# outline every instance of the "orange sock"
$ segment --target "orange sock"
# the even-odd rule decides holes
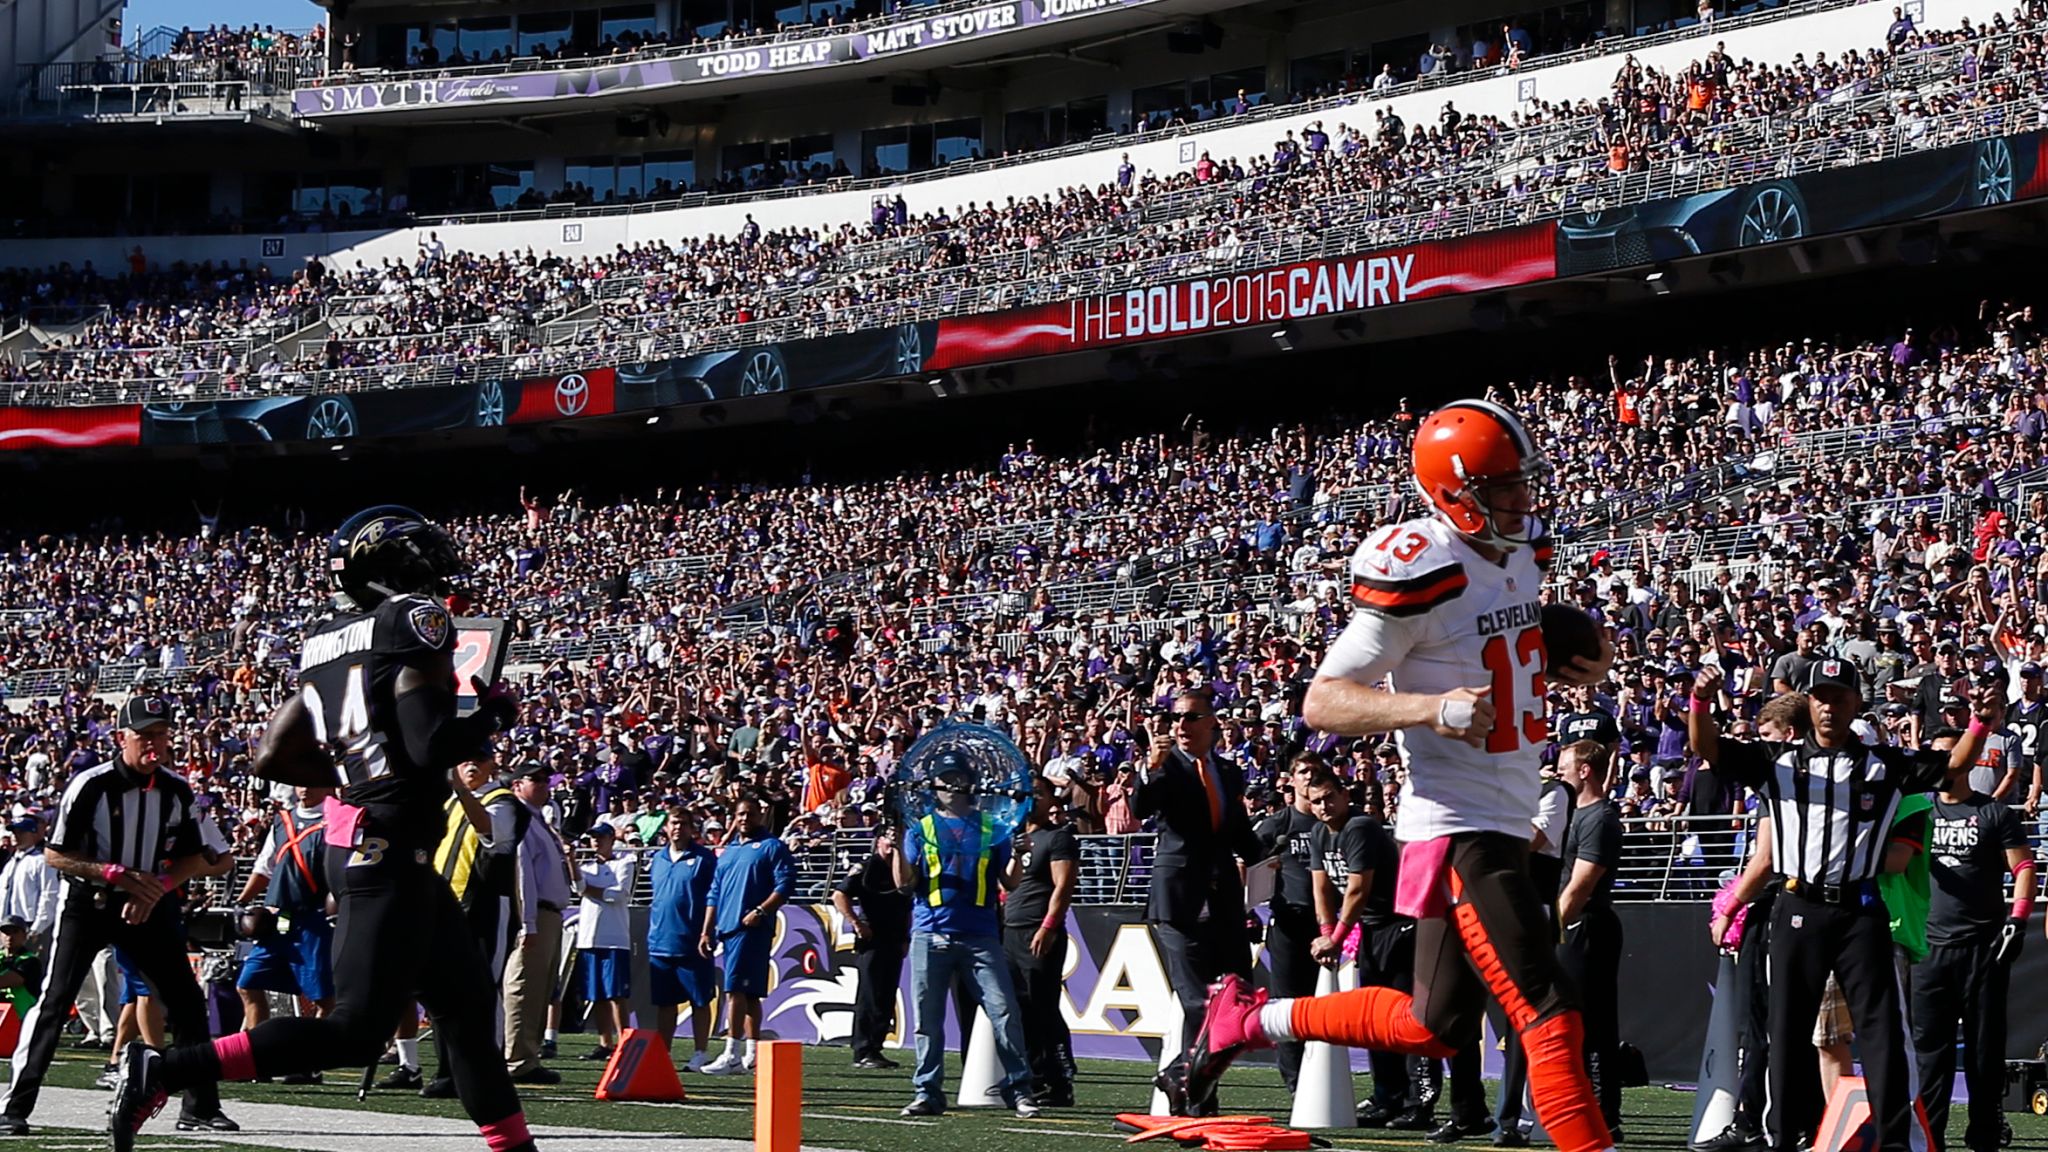
[[[1529,1025],[1520,1034],[1527,1060],[1529,1088],[1538,1117],[1561,1152],[1602,1152],[1613,1147],[1612,1137],[1605,1123],[1584,1065],[1582,1019],[1577,1011],[1566,1011]]]
[[[1414,1016],[1412,996],[1392,989],[1374,987],[1293,1001],[1289,1020],[1295,1040],[1316,1040],[1346,1046],[1448,1059],[1455,1051],[1428,1031]]]

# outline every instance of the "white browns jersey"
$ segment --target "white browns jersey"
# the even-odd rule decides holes
[[[1549,737],[1540,597],[1550,543],[1511,551],[1500,564],[1487,560],[1438,518],[1425,518],[1379,528],[1362,543],[1352,561],[1354,617],[1326,656],[1318,674],[1419,695],[1490,686],[1498,719],[1483,749],[1442,736],[1429,727],[1408,728],[1397,734],[1408,760],[1408,786],[1401,796],[1395,833],[1400,841],[1419,841],[1453,834],[1490,831],[1527,839],[1540,804],[1540,759]]]

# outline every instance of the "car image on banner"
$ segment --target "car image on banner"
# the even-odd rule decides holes
[[[363,391],[144,405],[141,415],[141,443],[148,445],[304,442],[503,426],[521,391],[519,381],[492,377],[465,384],[441,387]]]
[[[1563,277],[1638,266],[2007,203],[2021,196],[2038,171],[2036,136],[1995,138],[1910,154],[1876,165],[1830,169],[1651,202],[1567,215],[1558,222],[1558,276]]]
[[[922,371],[939,327],[935,320],[860,332],[799,340],[732,350],[688,355],[660,361],[620,365],[616,375],[616,408],[622,411],[736,399],[850,383],[910,376]]]

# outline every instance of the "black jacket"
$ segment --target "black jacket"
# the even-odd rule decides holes
[[[1265,856],[1243,803],[1244,774],[1236,764],[1219,759],[1214,761],[1222,793],[1223,822],[1220,834],[1212,827],[1207,796],[1198,771],[1186,755],[1175,748],[1158,770],[1142,780],[1132,800],[1132,812],[1139,817],[1157,816],[1157,844],[1149,886],[1146,918],[1189,927],[1197,922],[1206,903],[1212,918],[1242,921],[1245,913],[1243,888],[1237,860],[1255,861]]]

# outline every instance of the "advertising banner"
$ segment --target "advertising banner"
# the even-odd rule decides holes
[[[907,14],[900,20],[868,30],[730,48],[712,44],[687,55],[588,68],[553,69],[433,78],[422,77],[333,84],[294,92],[294,112],[309,118],[431,107],[480,106],[492,103],[560,100],[700,84],[742,77],[791,74],[854,60],[879,59],[1111,10],[1146,5],[1157,0],[1003,0],[956,11],[919,17]]]
[[[2041,157],[2048,134],[2036,132],[2012,137],[1998,137],[1911,153],[1876,164],[1829,169],[1561,218],[1557,226],[1557,275],[1567,277],[1932,217],[2037,197],[2048,191],[2048,166]]]
[[[1715,996],[1717,957],[1708,940],[1706,903],[1625,903],[1615,906],[1623,922],[1624,951],[1619,999],[1621,1040],[1642,1050],[1653,1083],[1693,1082]],[[1177,1009],[1159,947],[1138,905],[1081,907],[1068,911],[1069,944],[1060,1010],[1073,1035],[1073,1053],[1079,1057],[1156,1062],[1162,1033]],[[794,903],[781,908],[762,1025],[778,1038],[817,1043],[848,1042],[860,977],[854,963],[852,930],[828,903]],[[2048,1030],[2048,1009],[2037,998],[2015,1005],[2008,1044],[2011,1058],[2030,1056]],[[905,962],[896,1007],[895,1045],[911,1046],[916,1022],[910,968]],[[2012,978],[2015,988],[2036,986],[2026,981],[2048,980],[2048,949],[2023,951]],[[1489,1021],[1482,1037],[1484,1076],[1498,1077],[1502,1064],[1495,1025]],[[948,1048],[958,1050],[961,1029],[950,1005],[944,1027]],[[1264,948],[1255,948],[1254,982],[1264,986],[1268,980]],[[645,939],[646,909],[632,909],[635,939]],[[636,998],[635,1007],[643,1026],[652,1019],[652,1005]],[[1366,1053],[1351,1052],[1354,1071],[1367,1071]],[[648,987],[644,967],[631,981],[636,994]],[[640,969],[647,961],[638,948],[632,962]],[[1965,1099],[1959,1074],[1954,1088]]]
[[[255,397],[145,405],[141,410],[141,444],[234,444],[351,439],[502,426],[520,405],[522,382],[491,377],[456,385],[300,395]]]
[[[1237,272],[980,316],[945,319],[941,324],[937,347],[926,368],[943,369],[1322,317],[1432,298],[1525,284],[1553,278],[1556,268],[1555,225],[1547,223],[1335,259],[1320,259],[1257,271]]]
[[[610,366],[522,382],[518,403],[512,412],[508,423],[523,424],[606,415],[615,413],[615,383],[618,371]]]
[[[51,448],[69,449],[135,445],[139,443],[140,409],[133,405],[111,405],[81,408],[0,407],[0,451]]]

